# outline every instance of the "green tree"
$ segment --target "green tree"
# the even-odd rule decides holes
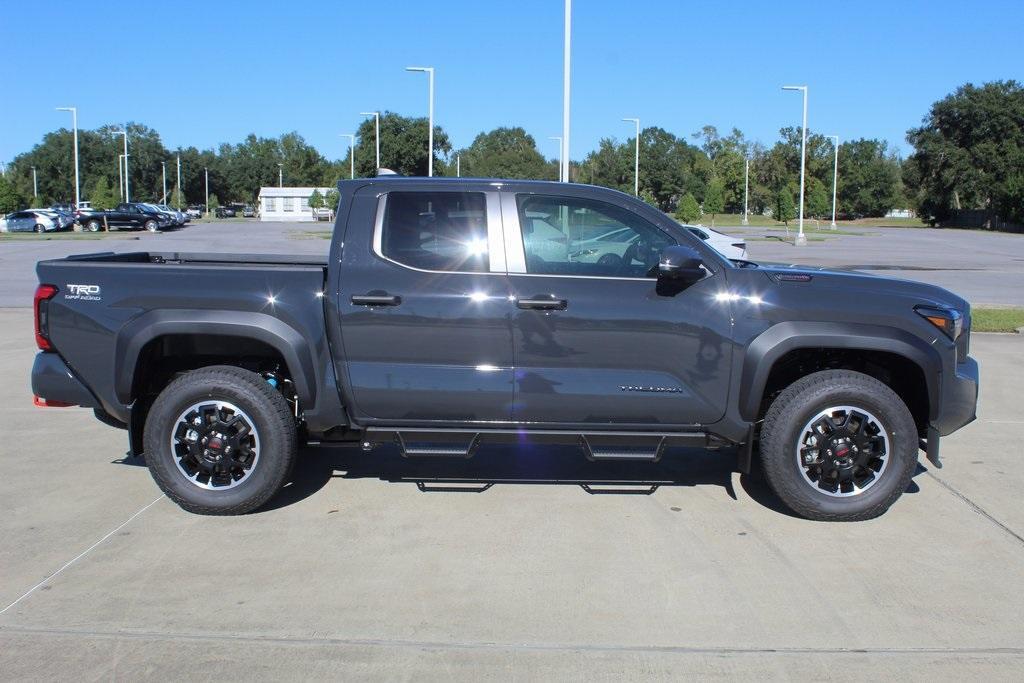
[[[712,215],[712,227],[713,227],[716,214],[723,212],[725,207],[724,188],[724,184],[720,178],[714,177],[708,185],[704,199],[703,211]]]
[[[335,212],[337,211],[340,198],[339,192],[335,189],[331,189],[326,192],[324,200],[324,205],[328,208]]]
[[[25,199],[18,191],[12,181],[5,175],[0,175],[0,214],[6,214],[24,208]]]
[[[406,176],[426,176],[428,172],[428,120],[424,118],[410,118],[386,111],[380,116],[380,132],[381,166]],[[371,116],[362,122],[357,131],[357,143],[355,147],[355,174],[360,177],[376,176],[374,136],[374,122]],[[434,171],[444,170],[442,155],[450,154],[452,147],[447,134],[441,127],[434,125]],[[342,177],[349,178],[349,167],[345,162],[344,169],[340,169],[335,178],[325,179],[329,185]]]
[[[788,225],[788,221],[795,217],[795,204],[791,188],[787,186],[780,189],[775,195],[774,212],[775,219]]]
[[[92,189],[87,198],[91,203],[93,208],[100,209],[114,209],[120,201],[120,195],[114,188],[108,177],[100,177],[96,181]]]
[[[949,219],[960,209],[984,210],[989,227],[996,220],[1024,223],[1024,87],[1015,80],[989,82],[979,87],[968,83],[949,96],[933,104],[921,126],[908,132],[907,139],[916,149],[905,165],[903,178],[920,215],[934,223]]]
[[[821,183],[815,182],[812,186],[806,200],[806,210],[808,215],[820,219],[828,215],[831,206],[830,202],[830,198],[824,187]]]
[[[314,210],[324,207],[324,198],[322,194],[315,188],[309,198],[309,207]]]
[[[694,196],[690,193],[686,193],[679,202],[675,212],[675,217],[681,222],[685,224],[691,224],[698,220],[700,216],[700,207]]]
[[[170,193],[170,200],[172,205],[179,210],[184,210],[188,206],[184,191],[179,186],[174,185]]]
[[[215,211],[220,205],[218,197],[215,193],[210,193],[208,203],[207,212],[211,213]]]
[[[841,145],[838,196],[837,202],[842,214],[847,214],[880,217],[897,206],[901,198],[902,191],[900,162],[896,156],[888,151],[888,143],[878,140],[860,139],[847,142]],[[824,186],[831,188],[831,173]]]
[[[521,127],[503,127],[477,135],[470,147],[460,152],[463,175],[474,177],[491,178],[554,179],[548,176],[549,167],[545,158],[537,149],[535,140]]]

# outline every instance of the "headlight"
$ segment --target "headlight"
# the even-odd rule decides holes
[[[963,330],[963,315],[958,311],[954,309],[944,309],[925,306],[916,306],[914,311],[923,317],[935,326],[942,330],[950,339],[955,340],[959,337]]]

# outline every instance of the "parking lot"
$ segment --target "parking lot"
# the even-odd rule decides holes
[[[35,260],[88,251],[154,250],[323,253],[329,242],[306,233],[326,226],[226,222],[195,225],[173,233],[91,241],[7,241],[0,243],[0,430],[0,674],[4,679],[184,677],[212,679],[291,678],[394,678],[535,679],[724,677],[862,680],[867,678],[1019,680],[1024,661],[1024,513],[1018,432],[1024,421],[1019,405],[1024,339],[1017,335],[975,335],[971,344],[983,376],[978,420],[943,441],[944,469],[922,464],[906,496],[879,520],[852,524],[813,523],[788,515],[760,478],[733,474],[733,453],[672,450],[658,463],[589,463],[576,449],[492,447],[472,459],[440,463],[404,460],[393,449],[311,448],[302,451],[294,479],[266,509],[243,517],[215,518],[189,515],[161,496],[140,459],[125,458],[126,435],[96,422],[89,410],[33,408],[28,382],[34,348],[30,309]],[[976,303],[1024,304],[1024,236],[877,228],[796,248],[771,238],[750,241],[751,258],[845,265],[942,284]],[[766,229],[722,230],[761,238]]]

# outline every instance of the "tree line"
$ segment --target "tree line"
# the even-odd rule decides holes
[[[920,126],[907,132],[914,153],[904,161],[882,140],[865,138],[841,141],[837,207],[839,217],[882,216],[893,208],[913,208],[928,221],[945,222],[965,208],[987,212],[997,221],[1024,222],[1024,90],[1014,81],[965,86],[934,104]],[[685,137],[656,126],[643,129],[640,135],[640,194],[646,201],[691,223],[703,214],[742,213],[746,186],[750,212],[787,220],[795,216],[798,199],[801,129],[785,126],[771,147],[749,139],[737,128],[724,134],[711,125]],[[166,148],[155,130],[141,124],[128,124],[131,198],[175,204],[203,203],[206,195],[204,168],[209,172],[209,193],[223,202],[253,203],[261,186],[277,186],[279,169],[285,186],[331,186],[350,175],[350,154],[332,162],[293,131],[272,139],[250,135],[237,144],[223,144],[215,149]],[[434,175],[455,175],[458,162],[463,176],[557,180],[558,162],[541,154],[533,137],[520,127],[501,127],[478,135],[467,148],[455,149],[443,127],[434,126]],[[33,149],[14,158],[0,184],[0,212],[30,204],[73,201],[72,134],[64,129],[47,134]],[[99,207],[118,202],[122,195],[117,170],[121,139],[110,125],[78,132],[82,197]],[[381,165],[403,175],[427,175],[427,120],[383,111],[380,120]],[[582,159],[570,162],[570,180],[633,192],[635,139],[604,138]],[[832,139],[808,130],[806,169],[805,215],[823,218],[831,215],[834,148]],[[376,173],[373,119],[367,119],[358,127],[353,163],[358,178]],[[38,173],[39,199],[32,201],[32,166]],[[163,197],[162,162],[166,164],[168,197]],[[181,185],[177,187],[177,158],[181,159]],[[749,162],[749,187],[745,183],[745,167]]]

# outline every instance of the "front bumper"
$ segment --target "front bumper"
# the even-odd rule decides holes
[[[68,404],[94,408],[100,408],[101,404],[69,368],[57,353],[49,352],[41,352],[36,355],[31,374],[32,393],[37,397],[51,402]]]
[[[964,361],[955,365],[955,371],[942,382],[941,396],[938,414],[931,424],[942,437],[948,435],[976,419],[976,412],[979,382],[979,366],[975,359],[969,356]]]

